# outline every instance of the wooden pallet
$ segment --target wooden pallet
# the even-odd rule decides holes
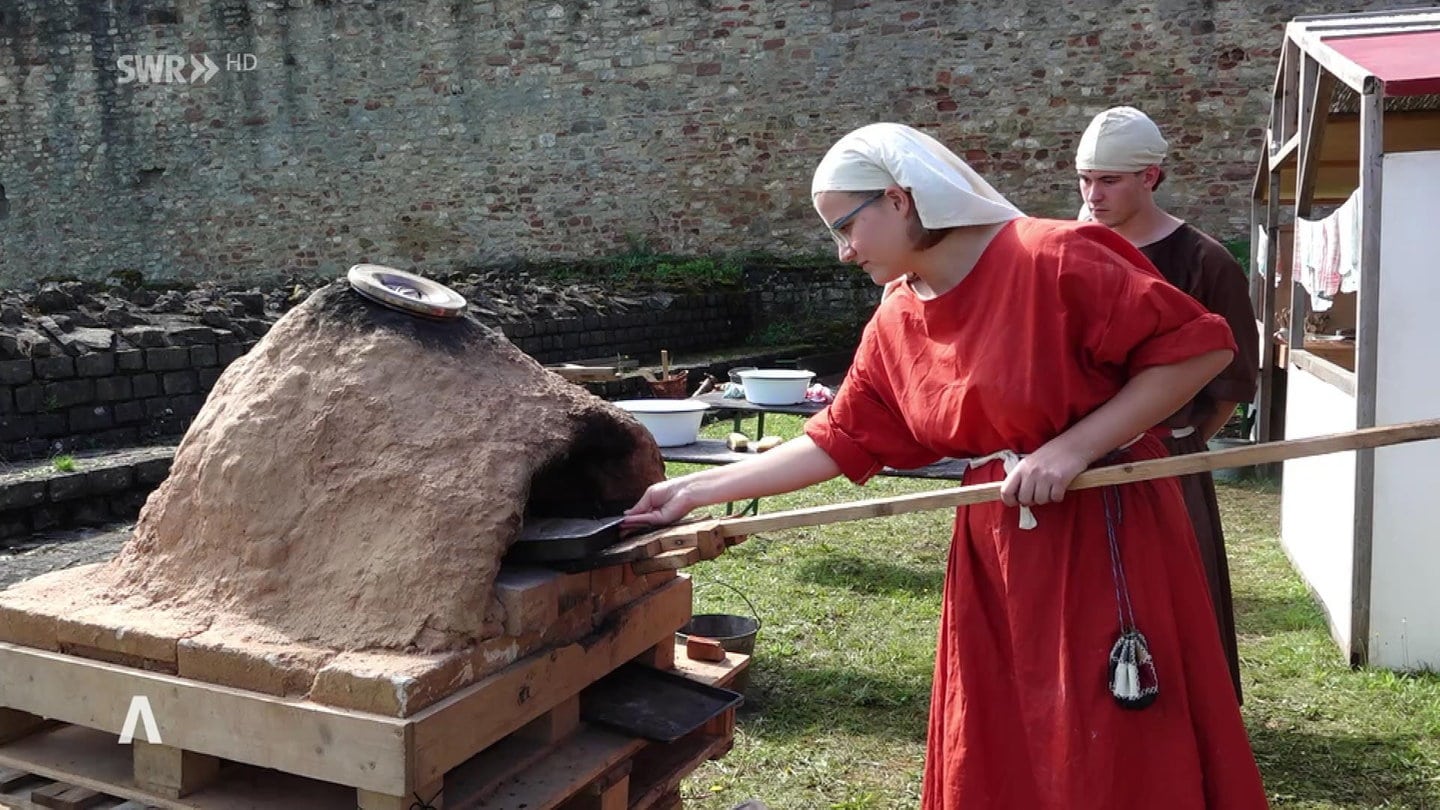
[[[404,806],[456,810],[665,810],[680,807],[679,782],[703,762],[726,753],[733,741],[734,709],[728,711],[674,744],[659,745],[581,723],[578,696],[572,697],[445,774],[442,795],[414,793]],[[146,793],[135,781],[135,753],[117,744],[112,734],[75,725],[49,722],[0,749],[0,807],[27,810],[38,808],[96,808],[100,810],[237,810],[257,808],[324,810],[356,807],[356,791],[344,786],[234,762],[222,762],[210,781],[194,792],[176,799]],[[748,657],[731,653],[723,663],[692,662],[683,657],[683,645],[673,644],[663,653],[648,651],[660,663],[674,655],[675,671],[705,683],[725,687],[748,668]]]
[[[382,810],[409,810],[416,799],[440,795],[448,773],[538,721],[543,725],[589,685],[627,661],[646,654],[659,664],[673,658],[673,632],[690,616],[690,582],[682,576],[613,612],[600,631],[576,643],[533,654],[407,717],[386,716],[264,694],[0,642],[0,750],[0,765],[171,810],[238,810],[243,807]],[[138,730],[134,746],[116,744],[135,696],[146,698],[158,723],[163,744],[149,744]],[[66,724],[57,728],[40,717]]]

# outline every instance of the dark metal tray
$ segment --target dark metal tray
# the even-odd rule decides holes
[[[740,693],[699,683],[683,676],[632,663],[625,665],[581,692],[581,715],[584,720],[657,742],[673,742],[696,730],[721,713],[744,702]]]
[[[593,557],[620,540],[620,522],[624,518],[617,516],[603,519],[573,518],[544,518],[528,521],[522,529],[520,536],[507,551],[506,559],[517,562],[546,562],[582,560]]]

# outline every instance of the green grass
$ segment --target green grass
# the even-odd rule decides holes
[[[748,594],[763,622],[734,749],[722,759],[705,765],[683,784],[687,807],[726,810],[752,796],[775,808],[850,810],[918,807],[932,661],[951,512],[939,511],[756,536],[716,560],[689,568],[696,584],[696,612],[748,613],[744,601],[712,580],[727,582]],[[1440,810],[1440,676],[1349,670],[1328,634],[1323,616],[1278,545],[1278,493],[1272,485],[1254,483],[1220,488],[1230,550],[1246,692],[1245,716],[1273,806],[1311,810],[1366,808]],[[938,483],[878,477],[862,490],[841,479],[762,503],[766,511],[930,489]],[[796,436],[799,418],[767,416],[767,433]],[[723,437],[732,428],[728,419],[706,427],[706,436]],[[671,475],[695,468],[672,464]]]
[[[66,473],[75,471],[76,467],[76,462],[72,455],[61,455],[51,459],[51,466],[57,471]]]

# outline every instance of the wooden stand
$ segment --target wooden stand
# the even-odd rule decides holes
[[[605,630],[574,644],[539,652],[404,719],[340,709],[303,700],[287,699],[10,644],[0,644],[0,766],[0,807],[118,807],[129,801],[169,810],[238,810],[257,806],[282,810],[385,810],[481,808],[663,807],[681,778],[705,759],[729,749],[733,735],[733,715],[667,747],[589,727],[579,721],[579,692],[632,658],[659,664],[675,662],[673,631],[690,616],[689,580],[681,577],[616,611]],[[134,745],[119,745],[117,736],[136,696],[147,698],[163,739],[146,742],[143,723],[136,724]],[[736,655],[728,668],[706,670],[700,680],[725,683],[749,663]]]

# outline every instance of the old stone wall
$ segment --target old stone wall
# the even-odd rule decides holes
[[[831,250],[808,202],[809,173],[831,141],[854,126],[896,119],[932,130],[1031,214],[1069,216],[1077,209],[1070,155],[1092,114],[1115,103],[1137,104],[1159,119],[1174,145],[1164,196],[1178,214],[1223,238],[1245,236],[1248,190],[1267,112],[1282,24],[1296,14],[1357,10],[1368,3],[1213,0],[1153,0],[1149,2],[765,0],[443,0],[394,3],[360,0],[0,0],[0,284],[20,284],[45,276],[101,277],[122,270],[168,279],[251,279],[297,273],[332,274],[357,261],[374,261],[431,273],[517,258],[582,258],[616,252],[639,239],[656,249],[688,255],[750,251],[789,255]]]
[[[126,303],[117,295],[87,291],[80,282],[46,286],[35,296],[9,299],[8,311],[16,313],[63,294],[73,308],[21,321],[17,327],[0,326],[0,463],[84,449],[152,443],[182,434],[225,367],[248,350],[281,313],[275,293],[168,292],[168,296],[193,310],[162,313]],[[490,322],[525,352],[543,363],[629,356],[645,364],[656,364],[661,347],[679,355],[736,347],[750,338],[756,313],[751,311],[752,296],[742,292],[683,294],[654,293],[623,309],[617,303],[573,316],[555,317],[553,303],[523,316]],[[221,303],[241,310],[251,300],[255,315],[223,328],[216,325]],[[122,311],[135,326],[107,328],[99,318]]]

